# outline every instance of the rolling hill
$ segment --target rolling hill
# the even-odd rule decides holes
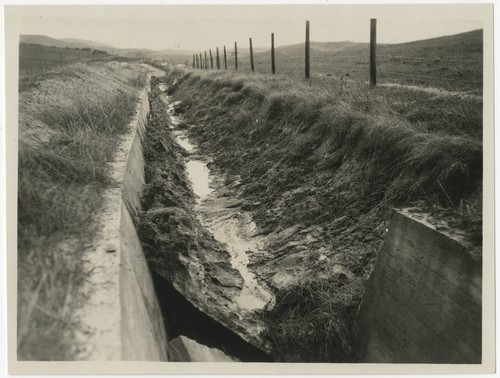
[[[31,82],[33,74],[38,71],[47,69],[56,66],[60,66],[78,62],[82,63],[99,60],[108,60],[114,57],[101,50],[95,50],[94,52],[90,49],[63,47],[65,48],[37,44],[25,43],[19,43],[19,71],[20,87],[24,87],[24,81]]]
[[[87,40],[83,40],[71,38],[57,39],[53,38],[43,35],[20,35],[20,43],[33,44],[62,48],[97,48],[102,50],[113,49],[113,47],[108,45],[103,44],[98,42]]]
[[[195,52],[186,50],[176,50],[172,49],[158,50],[135,48],[116,48],[112,46],[98,42],[89,40],[72,38],[65,38],[57,39],[42,35],[20,35],[20,44],[41,45],[41,46],[61,48],[80,49],[96,49],[104,51],[111,54],[116,54],[121,56],[134,58],[139,57],[162,60],[169,60],[173,63],[185,63],[190,60],[192,56]]]
[[[474,91],[478,92],[482,90],[482,68],[483,34],[482,29],[459,34],[400,44],[377,44],[377,65],[378,79],[380,83],[402,83],[412,85],[422,85],[464,91]],[[369,77],[369,43],[339,42],[311,42],[311,74],[313,78],[329,76],[334,77],[347,77],[351,80],[366,82]],[[304,67],[304,43],[294,45],[282,46],[275,49],[276,59],[276,73],[303,77]],[[270,48],[266,52],[254,53],[255,68],[257,72],[267,73],[271,71],[271,57]],[[239,63],[239,69],[245,72],[250,71],[249,58],[243,57]]]
[[[114,47],[109,45],[94,41],[81,39],[71,38],[63,38],[58,40],[63,41],[71,44],[75,47],[79,47],[80,46],[83,48],[88,47],[92,47],[97,48],[102,50],[107,49],[114,49]]]

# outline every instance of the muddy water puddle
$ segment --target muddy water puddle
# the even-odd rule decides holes
[[[254,235],[256,231],[256,225],[252,220],[250,215],[235,208],[239,200],[221,194],[225,188],[223,177],[212,172],[208,167],[211,158],[199,156],[197,147],[189,138],[185,129],[180,130],[176,127],[182,121],[174,113],[175,106],[179,103],[172,102],[170,96],[162,96],[165,103],[173,125],[172,129],[177,143],[186,151],[185,161],[187,174],[192,184],[197,203],[194,209],[200,222],[212,233],[215,239],[225,244],[231,256],[231,265],[239,271],[244,281],[244,287],[235,296],[234,301],[235,305],[242,313],[257,310],[262,310],[269,304],[274,303],[274,297],[271,292],[258,281],[255,276],[248,268],[249,254],[261,251],[264,244],[264,239]]]
[[[188,152],[190,153],[194,151],[195,147],[195,146],[190,143],[188,138],[186,137],[184,133],[174,132],[174,133],[176,136],[176,140],[178,144]]]
[[[244,280],[244,286],[235,300],[239,308],[249,311],[263,309],[273,298],[272,294],[257,281],[255,276],[248,268],[249,259],[248,254],[261,249],[263,244],[262,238],[256,237],[252,237],[256,230],[256,225],[252,220],[250,215],[225,207],[232,205],[231,201],[226,199],[216,197],[217,193],[215,195],[208,198],[199,205],[199,210],[203,224],[211,231],[216,239],[226,244],[231,255],[231,265],[240,272]]]

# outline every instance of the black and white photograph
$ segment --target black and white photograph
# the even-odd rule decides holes
[[[5,80],[7,349],[9,374],[258,374],[493,373],[495,369],[493,41],[493,3],[419,4],[322,3],[200,3],[4,5]]]

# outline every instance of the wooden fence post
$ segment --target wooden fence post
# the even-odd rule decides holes
[[[227,69],[227,59],[226,48],[224,44],[224,65],[226,71]]]
[[[210,68],[213,69],[213,58],[212,54],[211,49],[209,49],[210,63]]]
[[[207,53],[205,50],[204,55],[204,65],[206,70],[208,70],[208,64],[207,57]]]
[[[216,52],[216,57],[217,69],[220,70],[220,65],[219,50],[217,45]]]
[[[370,21],[370,87],[373,88],[376,86],[376,23],[376,19],[372,18]]]
[[[195,55],[193,54],[192,65],[193,70],[195,67]]]
[[[306,21],[306,31],[305,52],[305,78],[308,79],[310,78],[310,29],[310,25],[309,21]]]
[[[235,56],[235,71],[239,70],[238,69],[238,57],[237,46],[237,42],[235,42],[235,48],[234,52]]]
[[[198,58],[198,54],[195,54],[195,68],[198,69],[199,67]]]
[[[275,73],[275,62],[274,37],[274,33],[271,33],[271,48],[272,72],[273,76]]]
[[[249,38],[250,50],[250,58],[251,68],[252,72],[255,72],[254,65],[253,55],[252,38]]]

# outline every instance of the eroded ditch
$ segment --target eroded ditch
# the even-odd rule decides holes
[[[210,157],[200,155],[195,144],[189,139],[185,124],[175,113],[175,108],[178,104],[165,94],[166,87],[160,84],[157,95],[166,110],[163,114],[172,146],[162,142],[163,150],[169,149],[177,163],[184,167],[184,174],[195,198],[185,195],[184,201],[178,201],[179,209],[170,206],[160,210],[173,213],[185,210],[181,222],[187,219],[194,232],[193,240],[186,240],[186,252],[178,251],[174,261],[158,264],[158,259],[165,260],[165,256],[148,257],[152,266],[155,286],[167,327],[169,341],[182,334],[204,345],[217,348],[242,361],[271,361],[269,343],[260,337],[265,328],[262,312],[273,306],[274,296],[264,283],[258,281],[248,266],[250,253],[261,253],[265,241],[256,234],[257,228],[250,215],[238,210],[239,201],[230,194],[227,188],[238,184],[237,178],[229,178],[210,169]],[[162,202],[172,205],[172,198]],[[157,210],[149,213],[158,214]],[[170,191],[167,184],[165,190]]]
[[[377,155],[361,155],[355,133],[351,135],[350,118],[336,118],[344,113],[335,107],[325,110],[325,120],[314,122],[303,115],[311,113],[302,108],[290,115],[290,104],[298,104],[295,97],[288,100],[266,95],[249,84],[247,88],[236,80],[206,80],[195,74],[180,75],[173,71],[164,78],[173,83],[167,92],[182,103],[175,103],[164,97],[161,108],[171,130],[153,148],[163,166],[154,168],[161,207],[156,206],[155,197],[149,209],[153,223],[153,241],[163,256],[150,259],[161,276],[168,279],[195,307],[258,348],[273,354],[274,361],[297,362],[353,362],[359,360],[359,347],[356,339],[356,323],[365,285],[377,261],[377,253],[388,231],[389,205],[385,200],[401,190],[391,186],[397,176],[377,170],[385,164],[384,149]],[[361,130],[372,130],[374,119],[352,110],[359,117]],[[276,296],[275,303],[259,290],[261,281],[268,285]],[[384,191],[369,190],[377,183],[383,184]],[[189,173],[200,181],[190,185]],[[405,201],[420,201],[410,193]],[[202,156],[200,152],[213,155],[213,161]],[[199,144],[198,150],[189,138]],[[200,195],[195,199],[193,190]],[[178,112],[183,120],[175,117]]]
[[[243,191],[249,186],[248,178],[242,178],[235,172],[222,171],[218,155],[212,160],[209,156],[199,153],[208,151],[202,140],[199,150],[190,137],[196,138],[204,123],[188,124],[183,120],[192,118],[185,111],[185,104],[173,101],[167,94],[166,87],[155,86],[151,98],[151,112],[144,152],[146,160],[146,189],[143,198],[143,213],[138,227],[143,247],[151,269],[164,279],[195,308],[238,336],[245,342],[263,352],[265,356],[261,361],[270,360],[270,355],[277,361],[315,361],[344,362],[351,359],[351,320],[362,293],[362,278],[349,269],[332,247],[332,241],[324,225],[310,225],[298,223],[288,227],[270,228],[254,221],[255,209],[261,204],[257,198],[246,198]],[[296,355],[299,340],[309,340],[299,345],[308,345],[307,355]],[[318,355],[317,350],[325,345],[336,352]],[[256,361],[251,352],[244,357],[236,356],[243,361]],[[206,345],[219,345],[211,342],[195,339]],[[231,351],[231,346],[223,345],[222,350]],[[345,216],[333,221],[339,223],[345,220]],[[305,291],[311,294],[304,300]],[[311,339],[317,344],[308,346]],[[335,306],[334,320],[331,310]],[[190,317],[180,316],[181,321]],[[167,298],[163,306],[169,306]]]
[[[240,312],[246,312],[256,310],[261,310],[272,305],[274,297],[270,290],[263,284],[257,281],[254,274],[248,267],[249,261],[249,254],[263,250],[264,238],[256,235],[257,228],[250,215],[235,208],[241,201],[228,195],[225,183],[229,179],[211,171],[208,166],[211,161],[210,157],[200,155],[195,144],[189,139],[186,127],[179,129],[181,121],[175,114],[175,106],[180,102],[173,102],[170,97],[162,94],[161,98],[167,106],[171,125],[171,129],[176,141],[185,151],[186,172],[191,184],[196,200],[196,204],[193,209],[201,223],[218,241],[225,244],[231,257],[230,263],[241,275],[243,279],[243,288],[234,298]],[[233,186],[238,184],[237,179],[230,184]],[[161,86],[161,89],[165,91],[167,87]]]

